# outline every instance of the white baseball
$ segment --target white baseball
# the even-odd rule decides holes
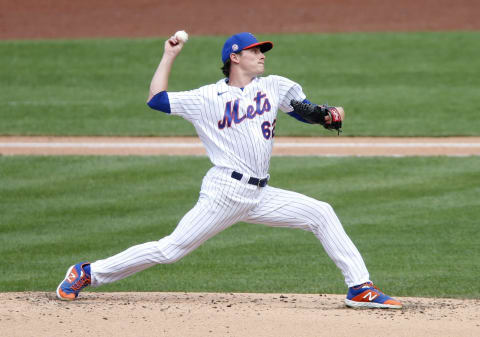
[[[188,33],[187,33],[183,30],[179,31],[178,31],[173,35],[177,38],[176,39],[184,43],[187,42],[188,38]]]

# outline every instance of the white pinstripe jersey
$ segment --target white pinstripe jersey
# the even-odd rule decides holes
[[[300,85],[284,77],[272,75],[265,77],[259,77],[252,80],[243,90],[237,87],[229,86],[224,78],[214,84],[207,85],[194,90],[179,92],[168,92],[171,114],[181,116],[192,123],[205,147],[211,161],[215,166],[228,168],[252,176],[262,178],[267,176],[273,144],[274,132],[278,108],[287,113],[293,110],[289,103],[292,99],[303,101],[306,97]]]

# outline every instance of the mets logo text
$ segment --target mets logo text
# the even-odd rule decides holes
[[[232,101],[227,102],[226,105],[224,114],[223,119],[218,121],[218,128],[223,130],[226,126],[231,128],[232,122],[238,124],[245,120],[246,118],[251,119],[255,118],[257,115],[261,115],[271,110],[271,105],[267,97],[259,91],[253,99],[255,103],[255,108],[253,105],[249,105],[246,110],[246,112],[243,116],[239,117],[239,105],[240,99],[236,99],[233,103],[233,108],[232,105]]]

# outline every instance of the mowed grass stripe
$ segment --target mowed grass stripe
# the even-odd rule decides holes
[[[54,290],[69,264],[87,259],[92,261],[110,256],[136,244],[159,239],[172,231],[180,219],[196,202],[202,177],[211,165],[205,157],[0,157],[0,269],[0,291]],[[401,296],[440,296],[478,298],[480,294],[476,284],[480,254],[477,239],[479,180],[478,169],[480,162],[478,157],[454,158],[322,158],[300,157],[293,161],[288,158],[272,158],[271,185],[294,190],[332,204],[349,234],[363,255],[372,277],[386,292]],[[242,223],[234,226],[210,240],[184,259],[172,265],[157,266],[119,282],[99,288],[99,291],[172,291],[344,293],[345,287],[341,274],[326,255],[316,238],[309,232],[285,229],[277,229]]]
[[[263,35],[258,38],[273,40],[276,46],[266,54],[267,74],[283,75],[301,84],[308,98],[313,102],[344,106],[347,113],[344,136],[471,136],[480,134],[480,126],[474,122],[480,103],[480,62],[477,56],[480,45],[480,32],[427,33],[370,33]],[[160,136],[195,135],[194,127],[180,118],[175,118],[150,110],[145,103],[151,79],[161,57],[164,38],[154,39],[128,39],[9,41],[0,42],[0,134],[5,135],[106,135]],[[169,90],[176,91],[192,89],[218,80],[222,77],[220,53],[225,37],[192,36],[175,63],[169,83]],[[292,136],[333,135],[302,123],[280,113],[276,128],[278,136]]]

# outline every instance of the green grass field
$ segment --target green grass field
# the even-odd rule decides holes
[[[341,34],[265,35],[258,38],[274,40],[275,48],[267,54],[267,74],[279,74],[301,83],[308,98],[315,102],[343,105],[347,113],[344,136],[431,136],[480,135],[480,124],[476,123],[480,98],[480,62],[477,54],[480,49],[480,34],[476,32],[450,32],[446,33],[365,33]],[[179,118],[170,118],[162,113],[149,110],[145,103],[150,81],[162,54],[164,39],[47,40],[43,41],[0,41],[0,135],[194,135],[194,127]],[[220,70],[220,53],[225,37],[193,36],[176,61],[170,81],[170,90],[175,91],[191,89],[216,81],[222,77]],[[277,128],[277,135],[318,135],[318,130],[281,114]]]
[[[193,206],[197,199],[202,177],[210,165],[206,157],[24,157],[0,157],[0,291],[44,290],[53,291],[70,264],[86,259],[94,260],[106,257],[139,243],[156,240],[170,233],[183,214]],[[478,196],[480,192],[480,157],[449,158],[445,157],[377,158],[323,158],[301,157],[297,159],[274,157],[272,161],[271,185],[294,190],[328,202],[335,208],[347,231],[362,253],[373,279],[385,291],[399,296],[480,297],[478,284],[480,257],[478,242]],[[99,291],[179,291],[345,293],[343,277],[326,255],[313,234],[298,230],[267,228],[259,225],[237,224],[209,241],[184,259],[172,265],[157,266],[119,282],[99,288]]]
[[[179,220],[196,202],[201,181],[210,164],[206,157],[0,157],[0,291],[54,290],[69,265],[84,259],[94,260],[104,258],[136,244],[159,239],[172,231]],[[478,196],[480,192],[480,157],[344,158],[272,158],[271,185],[297,191],[331,203],[365,259],[373,280],[384,290],[397,296],[428,296],[480,298],[478,265],[480,261],[477,227],[480,215]],[[480,48],[480,34],[476,32],[450,32],[446,33],[383,33],[264,35],[258,38],[273,40],[276,47],[267,54],[267,74],[283,75],[301,83],[308,98],[315,102],[343,105],[348,113],[343,135],[351,136],[480,136],[480,125],[476,122],[480,100],[480,62],[477,55]],[[162,54],[164,38],[154,39],[135,39],[0,41],[0,135],[99,135],[158,136],[195,135],[194,129],[187,121],[150,110],[145,104],[149,83]],[[178,263],[155,267],[114,284],[101,287],[98,291],[177,291],[345,293],[344,279],[311,233],[239,223],[220,234]],[[220,50],[225,37],[193,36],[177,60],[170,81],[170,91],[192,89],[221,79]],[[277,136],[333,135],[280,114],[277,130]]]

